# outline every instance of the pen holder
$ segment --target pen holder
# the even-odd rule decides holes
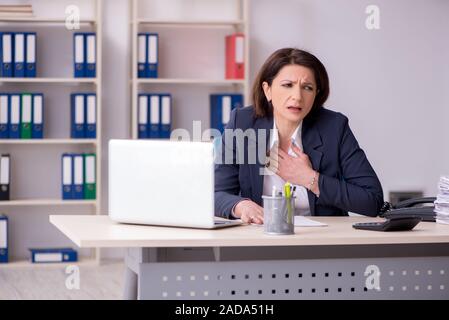
[[[288,198],[281,196],[271,197],[273,196],[262,196],[263,200],[264,216],[264,233],[272,235],[289,235],[294,234],[294,224],[293,220],[295,209],[295,197]]]

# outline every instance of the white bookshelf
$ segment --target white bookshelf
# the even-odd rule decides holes
[[[55,18],[50,18],[28,17],[0,17],[0,25],[9,24],[40,24],[38,25],[46,24],[65,25],[66,21],[65,19]],[[93,25],[97,23],[97,19],[85,19],[79,21],[80,25]]]
[[[53,78],[47,77],[49,78],[10,78],[0,77],[0,82],[9,83],[41,83],[46,84],[50,83],[55,84],[79,84],[81,83],[96,84],[99,82],[98,78]]]
[[[140,25],[147,25],[167,27],[208,27],[206,28],[212,27],[216,27],[227,28],[237,26],[244,26],[246,20],[231,20],[215,21],[209,20],[211,21],[205,20],[165,20],[167,21],[161,20],[141,19],[137,19],[136,23]]]
[[[210,85],[244,85],[246,80],[236,80],[214,79],[191,79],[175,78],[169,79],[171,78],[160,79],[150,78],[146,79],[142,78],[137,78],[137,84],[187,84]]]
[[[5,139],[0,141],[0,146],[3,145],[40,145],[44,144],[51,145],[82,145],[91,144],[96,145],[98,141],[97,139]]]
[[[93,18],[81,19],[80,27],[85,27],[96,33],[96,78],[76,78],[68,76],[59,77],[13,78],[0,78],[0,92],[6,92],[12,88],[16,92],[29,92],[29,86],[43,85],[54,89],[44,95],[44,106],[48,107],[47,99],[62,86],[75,87],[78,92],[87,91],[96,93],[96,114],[97,126],[95,139],[79,139],[61,138],[46,136],[44,128],[44,139],[0,139],[0,153],[10,153],[12,158],[11,166],[14,166],[14,154],[20,150],[40,153],[45,152],[46,148],[57,148],[59,155],[74,149],[83,152],[92,152],[96,154],[96,200],[62,200],[60,193],[52,197],[36,198],[20,197],[20,187],[17,195],[13,195],[9,201],[0,201],[0,210],[20,208],[27,211],[39,208],[54,208],[57,213],[58,208],[75,208],[81,212],[88,210],[92,214],[101,214],[101,199],[102,181],[101,177],[102,141],[102,49],[103,34],[102,25],[103,0],[93,0],[89,8]],[[38,47],[39,45],[39,34],[51,31],[55,28],[65,28],[64,12],[57,8],[61,13],[61,18],[47,17],[30,17],[22,18],[14,17],[10,18],[0,17],[0,28],[9,29],[17,28],[20,30],[38,28]],[[100,250],[97,248],[92,251],[91,257],[79,257],[81,264],[100,263]],[[10,264],[0,264],[0,268],[4,268],[24,266],[37,266],[23,259],[18,261],[11,260],[11,249],[10,252]],[[84,31],[80,30],[68,30],[67,35],[71,40],[66,42],[72,44],[73,33]],[[47,2],[44,6],[60,6],[60,3]],[[37,56],[39,77],[39,66],[45,57]],[[70,94],[63,99],[67,99],[61,104],[65,106],[70,99]],[[26,182],[11,181],[11,183],[17,184]],[[50,182],[60,185],[60,180]],[[70,68],[70,74],[74,74],[71,66],[66,66]],[[48,125],[47,119],[45,119],[44,127]],[[39,170],[39,164],[32,164]],[[71,119],[61,119],[68,123]],[[66,132],[65,137],[70,136],[70,132]],[[54,169],[60,171],[60,165]],[[54,247],[61,246],[55,242]],[[12,216],[16,213],[12,212],[8,216]],[[45,223],[49,223],[47,215]],[[64,264],[48,264],[58,266]],[[33,6],[40,3],[32,2]],[[2,87],[8,85],[8,90]],[[32,148],[36,145],[40,148]],[[33,247],[32,242],[28,246]],[[53,100],[53,104],[58,103]]]
[[[76,205],[81,206],[97,206],[98,202],[95,200],[73,200],[51,199],[19,199],[17,200],[13,200],[0,202],[0,207],[17,206],[72,206]]]
[[[164,9],[160,7],[161,1],[153,0],[149,1],[137,0],[130,0],[131,24],[131,42],[132,48],[131,59],[131,137],[135,140],[138,136],[137,115],[138,93],[151,92],[155,87],[157,91],[171,92],[175,88],[183,88],[188,86],[192,91],[199,87],[203,88],[208,86],[220,88],[219,92],[227,91],[237,93],[242,93],[244,97],[244,105],[248,104],[250,100],[249,65],[249,0],[238,0],[234,1],[235,7],[232,16],[222,17],[220,12],[214,12],[215,17],[210,18],[210,16],[199,18],[197,16],[173,18],[149,17],[145,16],[146,12],[139,7],[144,6],[151,11],[170,12],[170,6],[177,3],[170,0],[162,4],[168,7]],[[208,78],[199,76],[187,77],[166,77],[160,66],[161,59],[168,59],[159,54],[159,78],[138,78],[137,63],[138,57],[137,38],[139,32],[158,32],[152,30],[167,30],[182,31],[188,28],[190,37],[195,37],[196,30],[224,30],[229,34],[236,32],[241,32],[245,34],[245,78],[234,80],[225,79],[224,70],[221,78]],[[222,64],[224,69],[224,60],[216,59],[216,65]],[[209,113],[209,106],[201,105],[203,111]],[[159,37],[159,43],[171,40]],[[217,35],[224,44],[225,38],[221,35]],[[151,10],[153,4],[157,6],[157,10]],[[217,0],[226,5],[227,0]],[[176,104],[173,100],[173,107],[176,108]],[[193,118],[188,120],[193,121]]]

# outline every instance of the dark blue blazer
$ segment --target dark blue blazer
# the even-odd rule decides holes
[[[303,151],[308,155],[314,169],[320,173],[319,182],[320,196],[316,197],[314,193],[308,191],[308,199],[312,216],[348,216],[348,211],[369,216],[377,216],[383,204],[383,193],[381,185],[376,174],[354,136],[348,124],[348,118],[340,113],[323,108],[311,112],[303,121],[302,134]],[[265,162],[257,157],[256,163],[251,164],[246,161],[241,165],[236,161],[232,164],[225,164],[224,159],[224,153],[219,152],[218,156],[223,158],[222,164],[215,164],[215,215],[227,218],[232,218],[231,211],[235,204],[245,198],[250,199],[262,206],[263,176],[259,174]],[[232,111],[227,129],[240,129],[244,131],[251,128],[256,130],[263,129],[270,131],[273,127],[273,117],[254,118],[254,107],[250,106],[243,108],[237,108]],[[220,151],[227,150],[232,152],[234,160],[241,156],[235,142],[231,144],[226,141],[226,135],[223,133]],[[267,151],[270,137],[267,133],[265,141],[259,141],[259,137],[255,136],[257,146],[264,142]],[[245,139],[244,148],[248,148],[248,139]]]

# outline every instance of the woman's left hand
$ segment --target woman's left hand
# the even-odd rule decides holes
[[[287,181],[293,184],[308,187],[313,179],[316,173],[313,169],[308,155],[298,148],[296,145],[292,144],[292,148],[293,152],[297,155],[297,157],[291,156],[281,149],[279,147],[278,150],[277,169],[276,174],[280,176],[284,181]]]

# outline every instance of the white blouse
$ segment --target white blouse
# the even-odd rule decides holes
[[[310,207],[307,193],[307,189],[302,186],[294,185],[292,186],[296,186],[295,197],[296,195],[295,204],[295,215],[301,215],[305,216],[310,215]],[[265,168],[266,171],[264,176],[263,189],[263,195],[271,196],[273,187],[274,185],[278,191],[284,191],[284,185],[286,182],[281,177]],[[302,120],[301,122],[294,132],[291,138],[293,142],[297,146],[302,150],[303,150],[302,140],[301,136]],[[279,141],[279,136],[275,121],[273,121],[273,130],[270,139],[270,153],[275,145],[278,145]],[[288,153],[290,155],[296,157],[290,146]]]

